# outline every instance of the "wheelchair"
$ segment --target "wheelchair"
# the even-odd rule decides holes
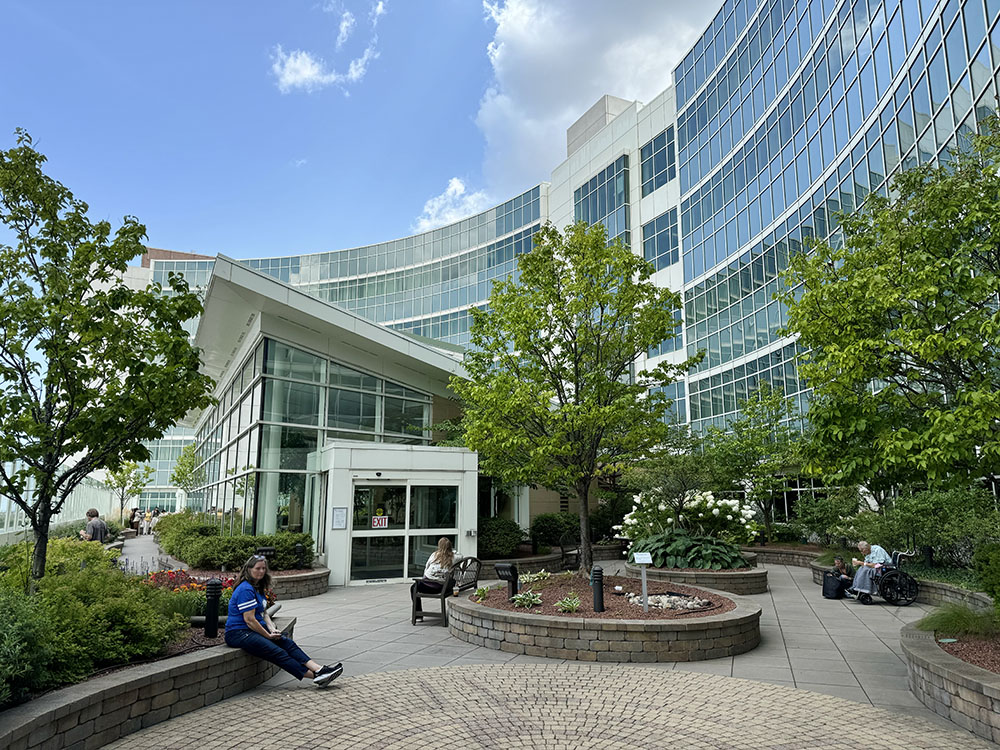
[[[891,554],[892,562],[877,570],[873,582],[875,589],[882,598],[890,604],[900,606],[907,606],[915,601],[919,592],[919,584],[912,576],[900,569],[901,559],[913,557],[915,553],[896,551]],[[857,593],[857,599],[860,603],[868,605],[873,603],[872,595],[867,593]]]

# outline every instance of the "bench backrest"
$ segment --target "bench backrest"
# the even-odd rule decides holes
[[[449,579],[445,586],[445,590],[456,588],[460,591],[468,590],[477,586],[482,564],[479,559],[472,557],[465,557],[455,561],[451,570]]]

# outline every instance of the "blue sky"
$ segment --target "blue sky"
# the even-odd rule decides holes
[[[668,85],[673,65],[718,8],[716,4],[692,9],[691,3],[632,0],[509,0],[483,3],[471,0],[316,0],[312,2],[144,2],[7,0],[1,12],[6,32],[0,55],[0,149],[12,146],[14,127],[26,128],[49,160],[48,171],[91,205],[91,218],[117,222],[127,213],[146,223],[151,246],[241,258],[324,251],[396,238],[488,207],[538,183],[565,155],[565,129],[603,93],[647,100]]]

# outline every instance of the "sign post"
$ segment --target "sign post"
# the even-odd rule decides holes
[[[651,553],[645,552],[637,552],[633,554],[634,562],[640,566],[641,572],[641,585],[643,605],[643,611],[648,613],[648,595],[647,586],[646,567],[652,563]]]

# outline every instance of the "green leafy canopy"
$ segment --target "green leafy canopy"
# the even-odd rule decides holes
[[[962,480],[995,472],[1000,456],[1000,315],[997,304],[1000,280],[1000,141],[995,124],[945,164],[919,166],[893,178],[892,199],[873,193],[856,213],[842,217],[842,242],[816,242],[811,254],[794,256],[786,275],[789,328],[809,350],[800,371],[816,393],[809,414],[813,432],[809,463],[839,483],[893,484],[916,475],[929,481]]]
[[[202,313],[201,302],[180,276],[170,276],[168,293],[157,284],[135,291],[121,279],[131,259],[144,252],[145,228],[131,216],[113,233],[109,221],[93,223],[87,218],[87,205],[42,171],[45,158],[33,148],[30,136],[18,130],[16,147],[0,152],[0,219],[10,244],[0,244],[0,490],[26,512],[36,537],[35,578],[44,572],[45,540],[50,519],[84,477],[100,468],[116,469],[123,461],[148,461],[149,453],[141,441],[156,439],[191,409],[209,406],[212,381],[199,372],[200,352],[191,344],[182,324]]]
[[[452,378],[452,388],[464,402],[464,438],[467,446],[479,452],[482,471],[507,481],[573,491],[581,502],[582,563],[589,568],[590,558],[587,498],[594,480],[615,475],[666,439],[665,412],[670,402],[648,389],[670,383],[691,364],[661,365],[649,371],[634,372],[635,358],[679,331],[673,312],[681,306],[680,296],[651,282],[652,266],[617,240],[608,244],[604,225],[587,226],[582,223],[568,227],[564,233],[546,224],[535,237],[534,249],[519,258],[517,275],[494,285],[487,310],[473,310],[470,351],[464,357],[468,378]]]

